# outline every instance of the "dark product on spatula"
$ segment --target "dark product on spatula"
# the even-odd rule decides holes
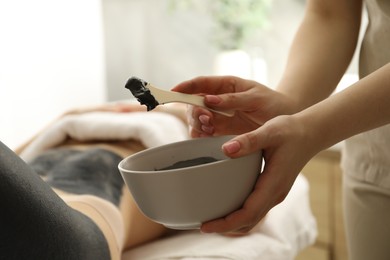
[[[142,104],[147,106],[148,111],[153,110],[157,105],[173,102],[187,103],[192,105],[204,107],[214,112],[230,117],[234,115],[234,111],[219,111],[211,109],[205,106],[202,96],[193,95],[170,91],[165,90],[157,88],[153,86],[149,83],[139,78],[135,77],[131,77],[126,83],[125,88],[129,89],[135,98]]]

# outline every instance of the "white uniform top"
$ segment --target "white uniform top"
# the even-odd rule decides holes
[[[362,181],[368,182],[381,187],[390,188],[390,124],[379,128],[357,135],[345,141],[342,159],[342,166],[345,173]],[[360,79],[390,62],[390,0],[366,0],[369,22],[362,44],[360,56],[359,71]]]

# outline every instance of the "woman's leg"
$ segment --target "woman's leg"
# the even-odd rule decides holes
[[[379,187],[372,184],[363,182],[344,174],[344,203],[346,230],[349,252],[349,256],[351,260],[364,260],[369,259],[382,260],[386,260],[390,259],[390,248],[389,244],[390,238],[390,190]]]
[[[66,205],[36,173],[22,160],[0,141],[0,249],[0,259],[7,259],[110,259],[110,251],[106,240],[102,232],[91,219]]]

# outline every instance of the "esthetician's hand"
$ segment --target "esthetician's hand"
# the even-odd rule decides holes
[[[232,76],[212,76],[208,77],[200,77],[180,83],[171,90],[174,91],[191,94],[198,94],[205,95],[204,102],[208,107],[220,110],[235,110],[235,115],[231,118],[214,113],[204,108],[189,106],[187,113],[187,117],[191,130],[191,136],[195,137],[232,134],[240,134],[251,131],[257,128],[269,119],[282,114],[291,114],[294,110],[293,102],[288,97],[261,84],[254,81]]]
[[[232,235],[237,235],[249,232],[266,214],[271,208],[284,200],[291,188],[297,176],[304,166],[317,152],[316,148],[316,140],[312,140],[308,131],[294,116],[279,116],[266,122],[264,125],[253,131],[236,137],[223,145],[223,149],[226,155],[233,158],[262,150],[265,163],[265,169],[259,177],[254,189],[245,202],[242,208],[223,218],[214,220],[203,224],[200,230],[205,233],[222,233]]]

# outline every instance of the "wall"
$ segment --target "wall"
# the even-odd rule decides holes
[[[106,47],[108,99],[113,100],[132,98],[131,94],[123,87],[127,79],[131,76],[138,76],[162,88],[168,89],[182,81],[196,76],[215,74],[214,64],[218,51],[210,40],[212,35],[210,18],[196,10],[186,10],[179,12],[171,12],[168,6],[169,0],[103,0],[104,20]],[[261,50],[261,56],[266,62],[266,80],[261,81],[272,87],[276,85],[284,69],[290,44],[304,14],[305,0],[286,1],[282,0],[273,0],[269,20],[269,26],[265,29],[254,33],[245,46],[246,51]],[[356,57],[347,72],[354,75],[357,71]],[[344,87],[357,79],[353,76],[342,82]]]
[[[209,24],[206,17],[190,11],[181,13],[169,11],[167,0],[103,0],[104,19],[106,46],[108,98],[112,100],[132,98],[130,94],[123,86],[130,76],[137,76],[153,83],[157,86],[164,88],[169,88],[182,80],[205,74],[210,74],[213,66],[213,59],[215,52],[206,40],[209,34]]]
[[[45,125],[60,113],[69,108],[100,103],[105,100],[105,73],[101,5],[100,1],[94,0],[69,0],[65,1],[53,0],[18,0],[6,1],[0,0],[0,134],[0,140],[11,147],[15,147]]]
[[[177,83],[196,76],[215,74],[214,65],[215,59],[219,51],[211,41],[212,31],[210,18],[203,13],[195,10],[182,10],[178,12],[171,11],[168,6],[170,0],[103,0],[104,20],[106,43],[107,74],[108,96],[109,100],[113,100],[131,98],[127,90],[122,87],[129,76],[137,76],[149,81],[162,88],[170,88]],[[304,6],[304,1],[299,0],[291,1],[273,0],[272,9],[270,15],[269,27],[263,31],[255,32],[245,47],[249,52],[261,49],[262,57],[266,59],[267,65],[267,81],[271,86],[275,85],[283,69],[289,45],[303,14]]]

